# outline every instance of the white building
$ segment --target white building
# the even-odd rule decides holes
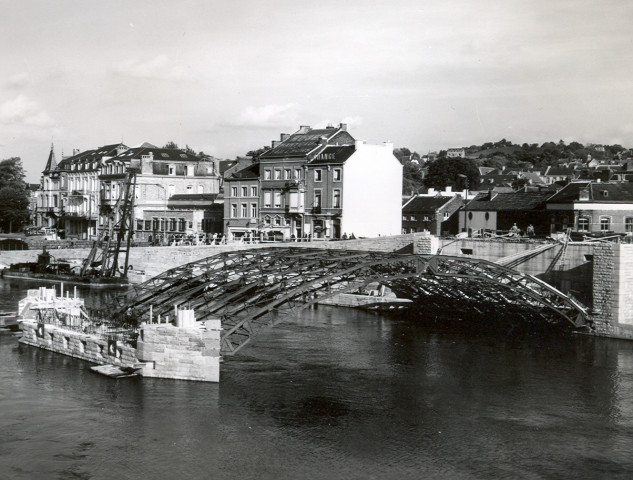
[[[357,237],[375,237],[381,235],[396,235],[401,233],[401,223],[403,166],[393,154],[393,144],[385,142],[379,145],[373,145],[360,141],[355,141],[355,152],[346,160],[343,166],[343,176],[341,230],[349,235],[353,234]]]

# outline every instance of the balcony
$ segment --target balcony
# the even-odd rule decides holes
[[[306,211],[305,210],[304,206],[286,206],[286,211],[287,213],[296,214],[302,214]]]

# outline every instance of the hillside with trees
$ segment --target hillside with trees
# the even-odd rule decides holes
[[[406,147],[394,149],[394,154],[403,165],[403,194],[412,194],[428,187],[443,188],[450,185],[454,188],[462,189],[464,180],[459,174],[468,176],[470,185],[475,185],[478,177],[474,172],[480,166],[500,169],[509,168],[519,168],[523,170],[540,170],[549,166],[576,163],[585,163],[592,160],[605,164],[620,164],[633,159],[633,151],[618,144],[608,145],[583,144],[574,141],[567,144],[563,140],[546,142],[542,144],[516,144],[504,139],[497,142],[487,142],[481,145],[472,145],[464,148],[467,162],[462,162],[457,158],[448,158],[446,149],[429,156],[422,156]]]

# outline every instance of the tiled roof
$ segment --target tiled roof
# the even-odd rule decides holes
[[[323,136],[326,143],[334,142],[336,144],[353,144],[354,140],[349,133],[341,129],[333,127],[329,127],[324,129],[310,129],[309,127],[301,129],[284,140],[274,147],[261,154],[259,158],[262,159],[292,157],[304,157],[314,150],[318,147]],[[339,142],[334,138],[338,136],[340,137]]]
[[[552,192],[528,192],[498,193],[492,192],[492,195],[489,193],[480,194],[468,203],[467,210],[490,211],[527,210],[532,210],[543,206],[547,199],[552,196]]]
[[[435,211],[452,201],[456,197],[434,196],[416,196],[407,203],[403,208],[403,213],[426,212]]]
[[[43,173],[47,173],[52,171],[56,169],[57,165],[55,158],[55,156],[53,146],[51,146],[51,148],[47,162],[44,170]]]
[[[112,160],[127,161],[131,159],[139,159],[144,156],[152,154],[154,160],[174,162],[180,162],[184,161],[191,162],[199,162],[203,159],[192,154],[187,153],[183,150],[158,148],[153,148],[139,147],[137,148],[131,148],[114,159]]]
[[[579,202],[580,191],[589,188],[589,200],[583,201],[610,203],[626,203],[633,202],[633,183],[626,183],[622,182],[614,183],[601,183],[579,182],[575,182],[569,184],[553,196],[548,203],[562,203]]]
[[[110,145],[106,145],[93,150],[88,150],[62,159],[57,166],[56,170],[61,171],[59,170],[69,171],[73,169],[72,165],[76,165],[75,169],[84,170],[93,170],[99,167],[99,163],[103,157],[113,157],[117,155],[117,148],[123,144],[112,144]]]
[[[236,170],[228,173],[225,177],[225,180],[240,179],[255,179],[259,178],[259,163],[254,163],[249,165],[243,165],[241,169],[239,165],[236,166]]]

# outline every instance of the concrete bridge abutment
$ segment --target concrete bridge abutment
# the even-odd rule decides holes
[[[620,244],[601,242],[594,245],[593,252],[593,307],[590,317],[594,324],[596,335],[633,340],[633,244]]]

